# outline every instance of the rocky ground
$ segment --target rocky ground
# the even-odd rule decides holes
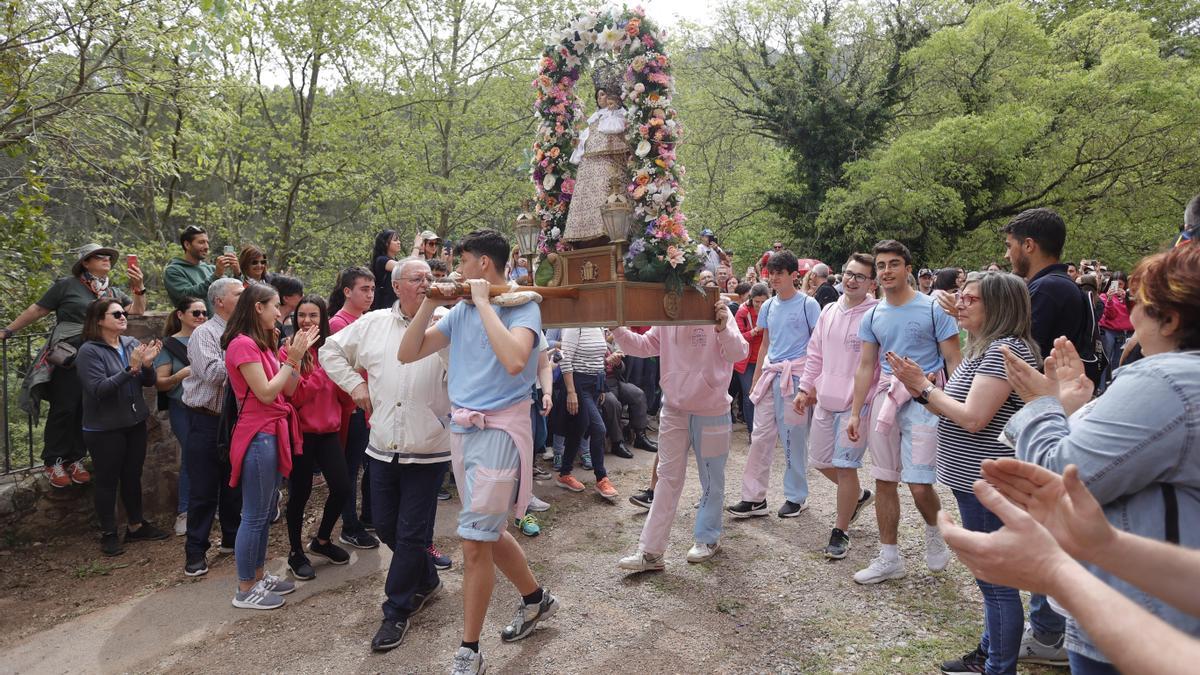
[[[833,519],[834,489],[821,475],[810,471],[811,508],[797,519],[764,518],[727,522],[722,551],[710,564],[685,563],[699,486],[691,467],[664,572],[628,575],[616,567],[617,558],[635,548],[645,513],[624,501],[612,506],[592,492],[572,495],[543,482],[535,491],[552,504],[539,538],[521,538],[538,578],[561,599],[562,611],[523,643],[501,644],[497,631],[512,617],[516,591],[503,579],[497,586],[481,645],[493,673],[555,673],[630,670],[655,673],[776,672],[936,673],[938,661],[970,651],[978,637],[982,616],[981,598],[968,572],[955,561],[945,573],[931,574],[924,567],[920,520],[910,500],[904,498],[901,545],[909,576],[873,588],[855,585],[850,575],[867,564],[876,551],[873,512],[852,527],[850,557],[832,563],[821,555]],[[130,546],[122,557],[102,558],[90,533],[43,542],[25,541],[0,553],[0,649],[8,672],[378,672],[425,673],[446,671],[460,637],[462,565],[442,574],[446,592],[415,619],[403,646],[387,654],[372,654],[367,645],[379,622],[386,551],[356,551],[351,566],[317,566],[318,580],[303,583],[281,611],[255,613],[230,607],[234,564],[230,555],[216,558],[209,576],[196,580],[183,577],[181,539]],[[634,460],[609,459],[610,470],[623,498],[646,483],[653,454],[638,451]],[[458,562],[462,560],[453,533],[456,499],[439,508],[436,542]],[[737,494],[748,438],[739,429],[728,470],[727,502]],[[284,570],[285,538],[282,526],[273,527],[270,569]],[[777,506],[781,498],[776,487],[768,499]],[[590,487],[591,475],[575,472]]]

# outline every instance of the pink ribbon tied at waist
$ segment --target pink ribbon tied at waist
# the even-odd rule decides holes
[[[759,405],[762,401],[770,395],[772,385],[777,377],[782,377],[781,390],[781,395],[787,397],[794,394],[794,376],[799,377],[803,372],[803,367],[807,357],[803,356],[796,359],[777,363],[765,362],[760,376],[750,394],[750,399],[755,405]]]
[[[875,392],[871,395],[871,401],[886,389],[887,394],[877,414],[875,430],[885,434],[894,426],[897,414],[902,407],[914,398],[902,382],[893,375],[881,378]],[[944,385],[944,375],[940,370],[932,382],[940,388]]]
[[[518,450],[519,460],[518,491],[517,498],[512,511],[514,518],[523,518],[532,495],[532,479],[533,443],[532,426],[529,420],[529,400],[523,400],[508,408],[492,411],[479,411],[463,408],[454,409],[451,415],[452,423],[462,428],[497,429],[507,433],[512,439]],[[453,445],[461,448],[459,442]]]

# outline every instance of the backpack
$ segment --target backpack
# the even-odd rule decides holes
[[[1086,376],[1098,389],[1103,374],[1108,366],[1108,360],[1100,340],[1098,328],[1099,317],[1096,316],[1095,307],[1088,292],[1076,285],[1082,303],[1086,306],[1085,318],[1087,322],[1087,330],[1078,343],[1073,342],[1084,366]],[[1068,275],[1056,272],[1054,274],[1069,279]],[[1046,354],[1043,358],[1050,356]]]
[[[225,466],[230,466],[230,456],[232,435],[247,397],[252,393],[248,386],[246,394],[239,405],[230,383],[227,380],[224,390],[224,403],[218,423],[216,445],[218,460]]]

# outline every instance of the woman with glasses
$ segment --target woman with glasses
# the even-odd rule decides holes
[[[187,353],[187,344],[194,329],[206,321],[208,316],[204,300],[192,297],[185,297],[178,302],[167,320],[164,332],[163,348],[155,359],[154,366],[157,377],[155,386],[159,393],[158,402],[159,411],[168,410],[171,429],[176,437],[180,448],[180,465],[178,481],[179,492],[177,514],[174,529],[176,535],[183,536],[186,532],[189,489],[186,440],[189,432],[187,409],[182,402],[182,381],[191,374],[190,363]]]
[[[119,302],[109,299],[100,299],[92,302],[86,310],[82,334],[85,341],[79,349],[75,362],[77,375],[83,391],[82,426],[85,441],[92,453],[95,476],[94,501],[101,528],[101,548],[104,555],[113,556],[123,552],[116,524],[116,501],[119,489],[128,524],[124,542],[164,539],[169,535],[143,519],[141,477],[146,453],[148,408],[141,387],[154,386],[157,375],[152,365],[162,345],[156,340],[146,344],[124,334],[128,327],[127,314]]]
[[[239,266],[242,271],[242,280],[247,286],[252,283],[269,283],[268,262],[265,252],[255,245],[247,244],[240,250],[238,258]]]
[[[142,315],[146,306],[142,274],[137,264],[127,265],[127,272],[132,298],[112,284],[110,273],[119,255],[115,249],[94,244],[88,244],[80,248],[70,276],[58,279],[41,298],[25,310],[4,329],[0,330],[0,340],[6,340],[16,332],[54,312],[55,326],[46,345],[34,360],[34,365],[24,383],[22,393],[22,408],[37,415],[41,400],[49,399],[49,411],[45,421],[42,457],[52,488],[62,488],[91,481],[82,461],[86,451],[82,430],[82,392],[74,368],[75,351],[81,346],[83,325],[87,307],[98,299],[114,300],[134,315]]]
[[[938,415],[936,468],[938,481],[949,487],[957,501],[964,528],[978,532],[994,532],[1002,527],[1000,519],[980,503],[973,491],[973,482],[981,477],[981,466],[984,460],[1015,456],[1012,448],[998,440],[1006,424],[1024,405],[1008,380],[1003,347],[1032,367],[1040,365],[1039,350],[1031,335],[1031,306],[1026,285],[1018,276],[996,272],[972,273],[961,292],[955,294],[958,324],[969,335],[961,363],[952,373],[943,390],[933,386],[919,365],[902,355],[888,354],[887,358],[895,376],[916,400]],[[942,664],[942,673],[982,672],[993,673],[1015,673],[1022,638],[1024,615],[1018,590],[976,579],[984,600],[984,629],[979,645],[965,656]]]

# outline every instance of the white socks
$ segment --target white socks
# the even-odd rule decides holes
[[[892,561],[899,559],[898,545],[891,545],[881,544],[881,555],[885,560]]]

